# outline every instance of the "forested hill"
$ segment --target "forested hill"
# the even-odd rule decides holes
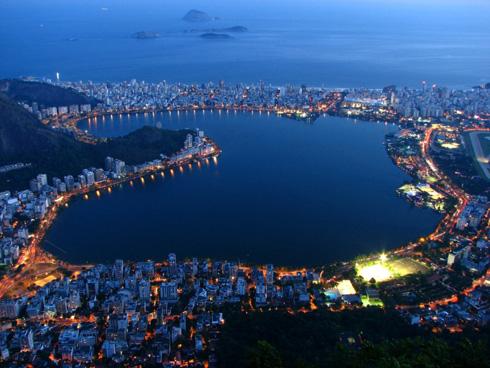
[[[126,136],[110,139],[104,143],[93,145],[81,142],[63,133],[53,130],[46,126],[8,96],[0,93],[0,166],[17,163],[32,163],[31,167],[0,173],[0,190],[19,190],[28,188],[30,179],[41,173],[47,174],[49,178],[80,174],[82,169],[92,167],[103,167],[105,157],[109,156],[123,160],[128,164],[138,164],[160,158],[160,153],[169,156],[183,148],[183,143],[189,130],[172,131],[159,129],[152,127],[144,127]]]
[[[39,107],[52,107],[87,104],[96,105],[99,101],[93,98],[90,98],[72,89],[63,88],[45,83],[33,82],[14,79],[6,79],[0,81],[0,91],[4,93],[13,99],[19,102],[24,102],[31,104],[34,102],[38,103]]]
[[[217,350],[218,356],[218,367],[255,368],[303,368],[426,367],[490,367],[489,344],[490,328],[486,326],[477,331],[471,326],[462,332],[457,333],[443,332],[436,335],[429,330],[407,324],[394,309],[388,308],[367,307],[351,310],[346,309],[334,312],[326,308],[320,308],[311,312],[292,315],[287,311],[241,312],[229,312],[224,315],[226,322],[220,336]]]
[[[54,131],[43,124],[25,109],[8,96],[0,92],[0,165],[3,165],[11,161],[9,157],[22,156],[28,156],[34,154],[58,151],[63,144],[74,145],[80,145],[80,143],[69,137],[60,133]]]

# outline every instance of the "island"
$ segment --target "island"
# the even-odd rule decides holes
[[[182,19],[182,20],[190,22],[201,22],[212,21],[216,18],[214,18],[204,12],[193,9],[192,8]]]
[[[158,33],[150,31],[140,31],[142,32],[138,32],[134,33],[131,37],[133,38],[140,39],[145,39],[158,38],[162,37],[162,35]]]
[[[184,33],[199,33],[203,32],[212,33],[229,32],[234,33],[244,33],[249,32],[249,29],[245,27],[241,26],[235,26],[233,27],[217,29],[212,28],[212,29],[199,30],[195,29],[189,30],[185,30]]]
[[[201,38],[210,39],[227,39],[234,38],[227,34],[213,33],[207,33],[200,35]]]

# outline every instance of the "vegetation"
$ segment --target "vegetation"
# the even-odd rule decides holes
[[[11,190],[29,187],[29,180],[41,173],[46,173],[50,178],[81,174],[82,169],[92,167],[103,167],[105,157],[109,156],[123,160],[129,165],[139,164],[151,160],[158,159],[160,154],[170,155],[180,150],[189,131],[185,130],[178,131],[164,130],[151,127],[144,127],[126,136],[109,139],[104,143],[94,145],[80,142],[62,133],[51,130],[36,119],[27,111],[5,95],[0,95],[0,166],[17,162],[32,163],[29,167],[0,174],[0,190]]]
[[[14,79],[8,79],[0,81],[0,90],[13,99],[20,102],[24,102],[31,104],[34,102],[38,103],[39,108],[48,107],[52,107],[86,104],[90,104],[93,106],[102,101],[100,101],[83,95],[72,89],[68,89],[55,86],[51,84],[25,81]]]
[[[469,331],[453,334],[444,332],[435,339],[429,331],[412,326],[408,326],[395,310],[368,307],[357,309],[332,312],[324,307],[308,313],[299,313],[295,315],[282,311],[254,312],[250,313],[230,312],[225,317],[226,321],[218,347],[219,367],[281,367],[290,368],[351,367],[455,367],[476,366],[473,362],[478,362],[480,367],[488,367],[490,363],[488,352],[488,338],[490,334],[488,328],[477,332]],[[342,336],[352,336],[359,337],[359,344],[351,345],[341,342]]]

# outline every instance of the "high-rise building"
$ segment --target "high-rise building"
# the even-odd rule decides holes
[[[30,329],[26,330],[20,331],[20,340],[19,338],[20,346],[20,350],[23,351],[30,351],[32,350],[34,346],[33,335],[33,330]]]
[[[197,258],[194,257],[192,261],[192,274],[194,278],[197,275],[198,271],[198,263]]]
[[[138,294],[140,299],[149,301],[150,299],[151,294],[150,293],[150,284],[147,279],[143,279],[139,282],[138,289]]]
[[[96,169],[95,172],[94,176],[95,182],[100,182],[105,180],[105,177],[104,170],[99,168],[100,169]]]
[[[74,113],[79,113],[79,106],[75,104],[71,105],[69,105],[69,112],[73,114]]]
[[[92,278],[90,279],[88,279],[86,283],[86,294],[87,296],[94,295],[98,295],[99,291],[99,284],[98,279]]]
[[[111,157],[106,157],[105,160],[105,170],[108,171],[114,170],[113,169],[114,159]]]
[[[124,174],[123,169],[124,171],[125,162],[118,159],[115,159],[113,163],[113,167],[112,171],[117,175],[120,176]]]
[[[186,137],[184,144],[184,148],[187,149],[192,147],[193,142],[193,138],[191,134],[188,134]]]
[[[273,269],[273,264],[267,264],[266,269],[266,283],[268,284],[272,284],[274,280],[273,273],[274,273]]]
[[[163,307],[159,307],[157,310],[156,317],[157,322],[157,326],[160,326],[164,324],[165,318],[165,310]]]
[[[48,184],[47,175],[45,174],[38,174],[36,178],[40,182],[41,186],[47,185]]]
[[[115,275],[114,275],[116,279],[122,279],[124,275],[124,263],[122,259],[118,259],[115,261],[114,272]]]
[[[170,301],[176,301],[178,296],[177,293],[177,284],[174,282],[165,282],[161,284],[160,289],[160,296],[161,300]]]
[[[40,191],[41,189],[41,183],[36,179],[31,179],[29,183],[29,187],[31,191],[36,193]]]
[[[182,331],[186,331],[187,312],[185,311],[181,313],[180,322],[180,327]]]
[[[237,282],[237,294],[241,296],[245,295],[246,293],[246,282],[244,278],[242,277],[238,277]]]
[[[72,190],[74,187],[74,177],[72,175],[68,175],[64,177],[64,182],[68,191]]]
[[[95,179],[94,174],[92,171],[85,169],[82,172],[86,179],[86,184],[89,186],[93,185],[95,183]]]
[[[177,265],[176,254],[174,253],[170,253],[168,257],[168,263],[169,275],[175,275],[177,271]]]
[[[80,182],[81,187],[86,187],[87,185],[87,181],[84,175],[78,175],[78,177],[77,177],[79,184]]]

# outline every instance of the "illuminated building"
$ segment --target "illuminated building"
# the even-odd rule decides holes
[[[124,264],[123,260],[119,259],[115,261],[114,272],[114,274],[116,279],[122,279],[124,275]]]

